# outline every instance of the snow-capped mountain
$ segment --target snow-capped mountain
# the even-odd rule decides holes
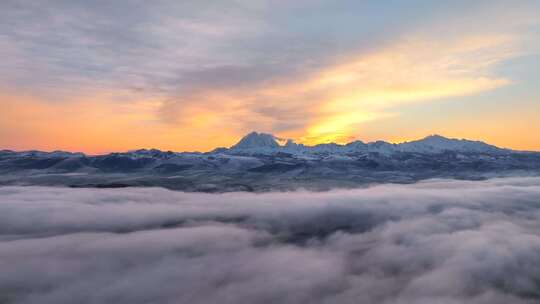
[[[474,141],[462,139],[452,139],[437,135],[432,135],[419,140],[395,144],[382,141],[378,141],[367,143],[360,141],[356,141],[343,145],[332,143],[307,146],[301,144],[297,144],[290,139],[283,145],[279,145],[274,135],[262,133],[252,132],[245,136],[235,145],[228,150],[229,153],[262,154],[271,154],[281,152],[296,154],[318,154],[323,153],[344,154],[358,152],[374,152],[386,155],[403,152],[413,153],[434,154],[441,153],[450,151],[464,153],[506,153],[510,151],[479,141]]]
[[[251,132],[245,136],[235,145],[231,147],[231,150],[253,150],[270,151],[274,149],[280,148],[280,146],[277,142],[274,135],[270,134],[263,133]]]
[[[210,192],[237,191],[291,190],[299,188],[321,190],[339,187],[354,187],[368,183],[409,183],[429,178],[444,178],[477,179],[515,174],[540,175],[540,152],[522,152],[499,148],[482,142],[459,139],[451,139],[436,135],[429,136],[423,139],[396,144],[382,141],[369,142],[355,141],[343,145],[332,143],[307,146],[288,139],[282,146],[276,137],[270,134],[251,132],[230,148],[218,148],[208,153],[162,151],[154,149],[146,149],[92,156],[83,154],[58,151],[50,152],[31,151],[19,152],[0,149],[0,185],[54,185],[76,187],[102,187],[159,186],[177,190]]]
[[[422,153],[440,153],[446,151],[471,152],[472,153],[502,153],[509,151],[506,149],[502,149],[492,145],[490,145],[480,141],[474,141],[463,139],[451,139],[438,135],[432,135],[423,139],[399,144],[400,151]]]

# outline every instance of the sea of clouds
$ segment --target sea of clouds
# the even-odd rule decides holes
[[[382,185],[361,189],[323,192],[245,193],[208,194],[176,192],[158,188],[80,189],[41,187],[0,187],[0,303],[196,303],[412,303],[439,304],[462,303],[540,303],[540,177],[517,177],[473,182],[464,181],[434,180],[411,185]]]

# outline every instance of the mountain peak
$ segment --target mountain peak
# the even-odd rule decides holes
[[[432,135],[427,136],[422,140],[450,140],[449,138],[436,134],[432,134]]]
[[[276,138],[274,135],[265,133],[258,133],[254,131],[248,134],[241,139],[238,143],[231,147],[231,149],[247,149],[268,148],[277,148],[281,146],[276,142]]]
[[[502,152],[505,150],[479,141],[474,141],[463,139],[448,138],[440,135],[431,135],[419,140],[404,143],[400,144],[402,151],[413,152],[438,152],[447,151],[470,152]]]
[[[237,144],[231,147],[231,150],[242,151],[252,153],[273,153],[282,149],[289,152],[316,153],[324,152],[343,153],[353,151],[371,151],[386,154],[390,154],[398,152],[431,153],[440,153],[446,151],[483,153],[500,153],[506,150],[498,148],[480,141],[474,141],[463,139],[448,138],[437,134],[430,135],[418,140],[394,144],[382,141],[371,142],[366,144],[361,141],[355,141],[342,146],[334,143],[322,144],[311,146],[305,146],[301,144],[297,144],[290,140],[282,145],[277,141],[281,140],[274,135],[265,133],[251,132],[243,137]]]

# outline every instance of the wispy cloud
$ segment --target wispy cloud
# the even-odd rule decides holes
[[[206,88],[203,92],[183,98],[181,103],[173,99],[171,103],[166,105],[166,114],[175,117],[199,117],[188,112],[199,108],[201,117],[213,117],[221,124],[225,118],[246,123],[237,127],[242,130],[249,128],[250,118],[264,128],[271,130],[283,123],[292,122],[289,126],[279,130],[285,134],[292,134],[308,143],[347,140],[349,136],[355,134],[354,129],[362,122],[397,115],[390,110],[395,106],[405,103],[433,101],[444,98],[468,95],[490,90],[509,84],[511,80],[493,75],[491,67],[519,54],[517,38],[508,36],[476,36],[472,35],[453,40],[443,40],[433,37],[407,39],[371,52],[357,55],[352,54],[338,62],[321,68],[301,77],[246,87],[232,86]]]
[[[237,136],[252,129],[273,132],[308,143],[345,140],[358,135],[358,128],[365,122],[400,116],[398,105],[474,95],[508,85],[513,80],[496,68],[510,59],[538,49],[533,29],[538,25],[535,3],[521,2],[509,7],[498,1],[471,3],[463,1],[437,5],[418,0],[403,4],[364,1],[347,3],[347,10],[341,5],[323,1],[269,3],[265,1],[218,3],[159,1],[151,7],[138,2],[116,3],[76,1],[58,1],[45,5],[27,1],[3,1],[0,5],[0,57],[0,86],[3,95],[31,95],[45,107],[56,103],[72,109],[88,100],[134,111],[132,124],[137,124],[137,117],[152,117],[154,133],[168,132],[167,141],[190,142],[175,149],[210,149],[214,146],[185,136],[174,138],[180,134],[211,134],[215,137],[223,137],[223,131],[229,140],[220,142],[231,144]],[[22,113],[27,107],[23,100],[18,104],[11,98],[11,107]],[[104,113],[95,113],[112,126],[115,118]],[[17,124],[10,126],[11,138],[17,137]],[[139,107],[150,99],[157,107]],[[130,129],[120,122],[116,129]],[[141,140],[146,135],[136,134]]]

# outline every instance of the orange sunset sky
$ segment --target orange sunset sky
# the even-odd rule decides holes
[[[99,153],[145,148],[179,151],[207,151],[216,147],[233,145],[244,133],[256,130],[308,144],[331,142],[345,143],[355,139],[397,142],[416,139],[432,134],[480,140],[503,147],[525,150],[540,150],[540,1],[408,1],[183,1],[129,2],[101,1],[1,1],[0,11],[0,149],[27,150],[63,150]]]

